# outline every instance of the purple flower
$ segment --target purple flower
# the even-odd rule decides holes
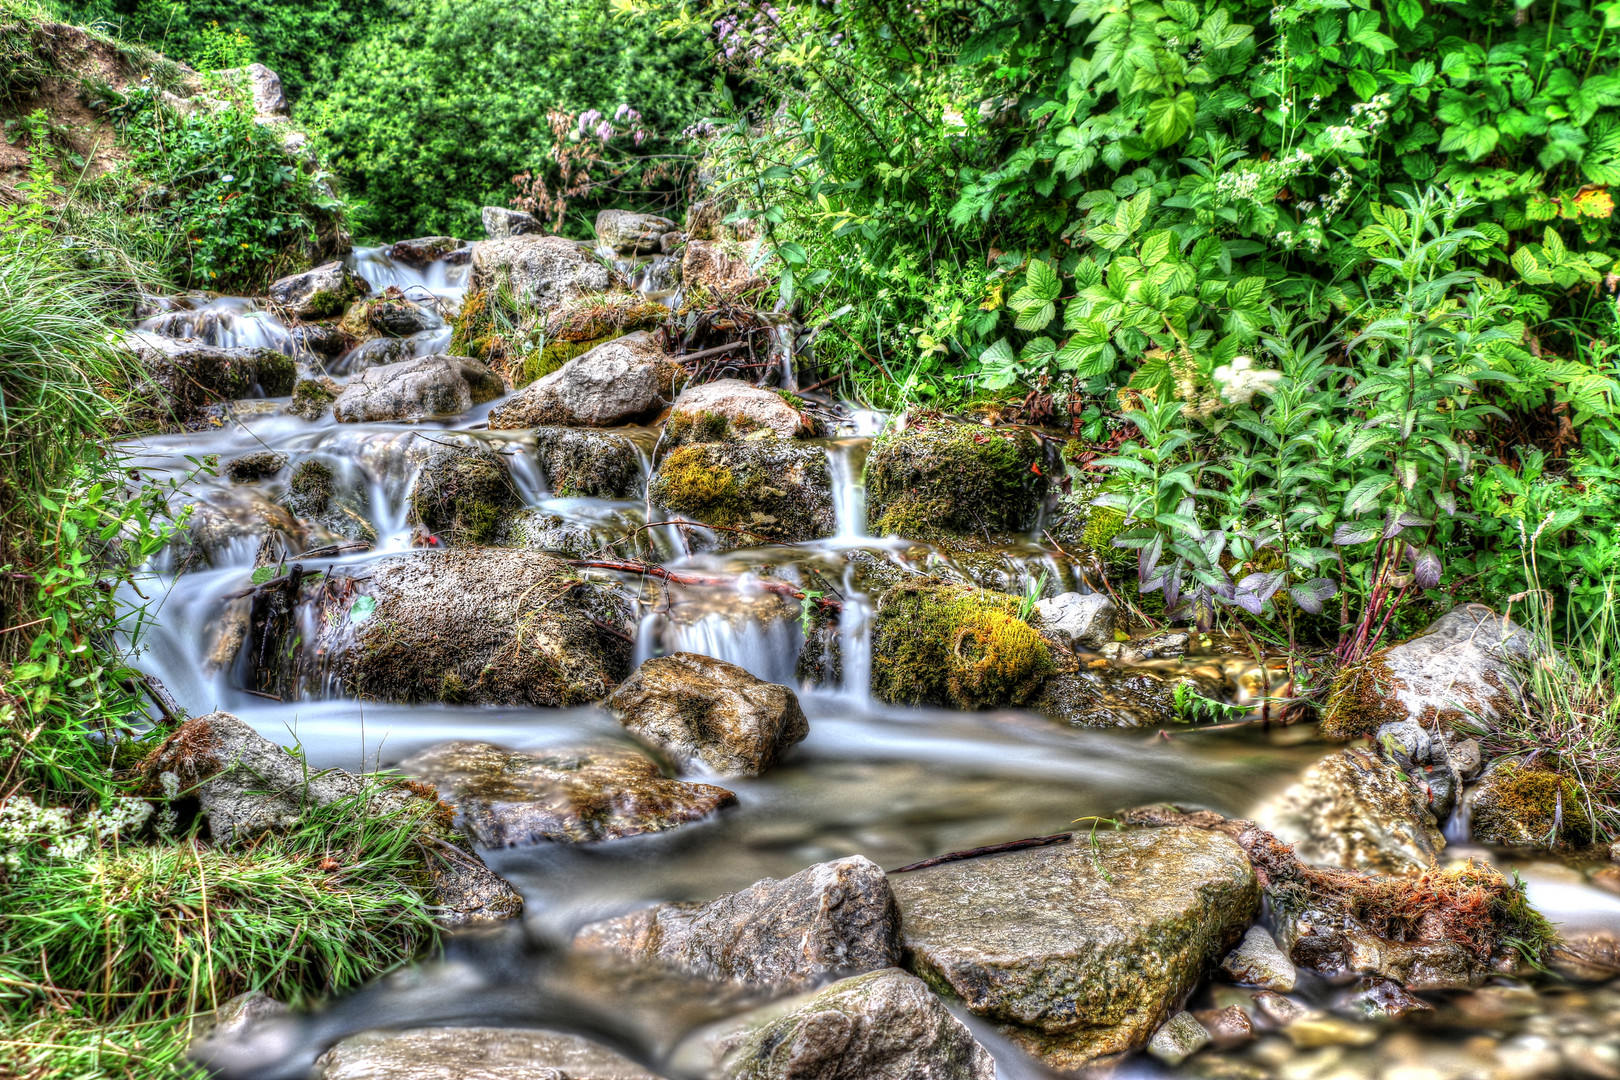
[[[596,126],[595,133],[599,140],[605,143],[612,138],[615,133],[613,128],[605,119]]]

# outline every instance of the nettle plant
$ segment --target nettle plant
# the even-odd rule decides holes
[[[1284,619],[1292,640],[1295,610],[1320,615],[1339,597],[1340,655],[1353,660],[1375,649],[1403,602],[1441,583],[1444,545],[1466,515],[1467,489],[1486,461],[1472,444],[1486,417],[1501,412],[1479,392],[1482,381],[1511,381],[1504,360],[1525,330],[1474,271],[1457,267],[1479,231],[1456,225],[1469,203],[1433,191],[1403,198],[1404,207],[1379,207],[1379,221],[1357,240],[1391,276],[1387,299],[1371,301],[1329,334],[1310,324],[1292,325],[1287,311],[1275,307],[1260,346],[1276,370],[1264,370],[1242,356],[1218,370],[1210,388],[1183,377],[1174,396],[1150,390],[1127,415],[1140,437],[1105,462],[1115,473],[1094,504],[1124,513],[1126,526],[1113,543],[1138,551],[1138,582],[1145,593],[1162,589],[1169,614],[1209,626],[1222,605]]]

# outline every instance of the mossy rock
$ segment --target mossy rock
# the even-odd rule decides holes
[[[635,498],[641,495],[643,475],[641,456],[633,442],[623,435],[576,428],[536,428],[535,435],[542,470],[553,494],[563,497],[591,497],[611,499]]]
[[[323,462],[311,459],[300,464],[293,472],[284,505],[294,516],[309,522],[342,539],[376,542],[376,531],[364,514],[364,504],[351,492],[341,491],[331,468]]]
[[[1573,779],[1550,770],[1510,760],[1501,764],[1482,779],[1473,797],[1471,819],[1474,841],[1507,846],[1579,846],[1592,842],[1595,831],[1581,786]]]
[[[717,541],[721,551],[766,542],[800,542],[832,536],[837,529],[826,456],[820,448],[808,447],[770,438],[743,442],[705,443],[680,447],[665,457],[649,487],[649,498],[657,507],[707,525],[747,532],[721,532]]]
[[[332,389],[323,382],[311,379],[305,379],[298,382],[293,388],[292,399],[285,411],[311,421],[318,420],[329,411],[339,392]]]
[[[445,543],[459,545],[488,543],[493,535],[502,513],[516,506],[520,500],[500,455],[485,447],[445,446],[436,449],[419,473],[411,491],[411,508],[414,519]]]
[[[1038,440],[1024,429],[995,429],[943,419],[914,420],[904,431],[876,439],[867,463],[868,529],[874,535],[896,535],[918,540],[947,541],[954,537],[972,536],[987,539],[1024,533],[1035,526],[1049,484],[1040,465],[1042,453]]]
[[[498,288],[469,291],[452,323],[451,353],[481,360],[507,375],[515,387],[523,387],[559,369],[570,360],[606,342],[638,330],[649,330],[661,325],[669,317],[669,309],[636,293],[608,293],[573,298],[548,312],[535,303]]]
[[[977,709],[1023,704],[1032,698],[1055,667],[1052,654],[1034,626],[1019,617],[1019,597],[929,579],[895,585],[879,595],[876,605],[872,665],[872,689],[875,696],[893,704],[921,704]]]

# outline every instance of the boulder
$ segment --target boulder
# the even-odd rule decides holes
[[[667,513],[720,529],[714,543],[721,551],[773,542],[801,542],[835,535],[836,519],[827,457],[824,449],[768,438],[729,443],[702,443],[680,447],[665,456],[649,484],[648,496],[652,504]]]
[[[1490,969],[1471,951],[1453,940],[1398,941],[1376,934],[1352,918],[1334,918],[1337,913],[1325,907],[1308,906],[1279,918],[1278,939],[1294,964],[1334,982],[1369,976],[1390,979],[1414,991],[1457,990],[1479,986],[1490,976]]]
[[[1075,646],[1098,650],[1114,642],[1117,608],[1106,595],[1097,593],[1080,594],[1071,592],[1038,601],[1035,606],[1043,630]]]
[[[1191,1013],[1183,1011],[1177,1013],[1164,1023],[1148,1042],[1147,1050],[1153,1056],[1171,1067],[1178,1066],[1189,1057],[1212,1042],[1212,1035]]]
[[[397,288],[390,288],[381,296],[357,300],[346,311],[340,325],[344,332],[357,339],[366,339],[381,335],[392,338],[405,338],[440,327],[444,322],[437,312],[406,298]]]
[[[1462,604],[1435,621],[1420,636],[1378,652],[1364,662],[1345,668],[1334,682],[1321,727],[1323,734],[1340,739],[1372,734],[1385,724],[1411,720],[1427,730],[1442,728],[1471,717],[1491,723],[1509,714],[1521,691],[1512,664],[1530,659],[1534,646],[1529,634],[1510,620],[1479,604]]]
[[[261,63],[253,63],[244,67],[219,70],[217,75],[237,85],[243,86],[250,95],[256,118],[262,121],[271,120],[285,120],[289,118],[288,106],[281,79],[277,73]]]
[[[130,416],[136,423],[189,426],[204,422],[208,407],[248,397],[276,397],[291,393],[297,377],[293,358],[269,348],[228,348],[207,345],[193,339],[179,340],[141,331],[130,331],[123,339],[123,345],[135,354],[134,400],[140,402]]]
[[[740,379],[724,379],[688,387],[675,399],[666,427],[666,436],[675,443],[723,440],[770,430],[783,439],[814,433],[814,423],[782,393],[754,386]]]
[[[235,483],[249,483],[273,477],[284,469],[289,461],[286,454],[268,450],[264,450],[239,456],[225,463],[222,470],[225,476]]]
[[[501,456],[482,443],[471,446],[450,444],[437,446],[417,475],[410,492],[411,513],[414,520],[445,545],[487,544],[495,533],[500,516],[518,505],[520,499]]]
[[[583,580],[569,566],[541,552],[492,547],[418,551],[384,558],[367,566],[351,587],[323,591],[318,650],[347,695],[393,702],[439,701],[502,705],[564,706],[600,700],[628,673],[634,623],[626,600],[610,585]]]
[[[1256,810],[1252,818],[1284,842],[1293,845],[1300,860],[1310,863],[1387,875],[1420,873],[1432,867],[1445,843],[1433,817],[1404,772],[1367,749],[1344,749],[1331,754],[1307,769],[1298,782]]]
[[[498,398],[505,390],[503,381],[480,362],[452,356],[432,356],[366,368],[346,386],[333,405],[334,418],[344,423],[414,420],[461,415],[476,405]]]
[[[956,995],[976,1014],[994,1022],[1015,1043],[1057,1069],[1072,1069],[1101,1056],[1142,1048],[1204,976],[1206,965],[1230,946],[1255,918],[1260,894],[1254,870],[1239,844],[1223,834],[1179,826],[1144,831],[1102,832],[1067,843],[940,865],[899,876],[891,882],[900,908],[908,966],[936,988]]]
[[[681,281],[686,291],[704,290],[718,297],[736,297],[744,294],[763,291],[770,283],[753,269],[750,262],[757,252],[757,243],[741,245],[694,239],[685,243],[681,266]]]
[[[271,303],[298,319],[325,319],[342,315],[351,301],[367,294],[370,286],[339,260],[315,267],[308,271],[279,279],[268,288],[267,295]]]
[[[294,386],[291,400],[285,409],[287,413],[313,422],[319,420],[325,415],[342,391],[341,387],[329,378],[299,380]]]
[[[1249,929],[1239,946],[1226,956],[1220,969],[1237,983],[1287,993],[1295,988],[1297,975],[1293,964],[1264,927],[1256,925]]]
[[[377,538],[376,531],[366,515],[366,504],[361,493],[340,486],[330,466],[319,460],[309,459],[300,464],[293,472],[284,502],[289,512],[335,538],[375,542]]]
[[[656,1076],[610,1050],[573,1035],[517,1028],[452,1027],[369,1032],[343,1039],[318,1059],[312,1076],[317,1080],[657,1080]]]
[[[643,473],[642,457],[633,441],[621,434],[562,427],[547,427],[534,430],[541,470],[552,493],[563,498],[581,496],[612,499],[639,498],[642,493]]]
[[[517,299],[531,303],[543,310],[584,295],[606,292],[613,284],[613,272],[591,253],[572,241],[559,236],[541,236],[524,233],[474,244],[469,289],[476,291],[491,291],[507,283]]]
[[[808,723],[793,689],[758,679],[739,666],[708,656],[684,652],[649,659],[606,700],[628,731],[665,753],[683,770],[699,766],[723,776],[758,776],[775,764],[786,751],[809,735]]]
[[[576,948],[618,953],[639,964],[658,963],[714,981],[733,981],[775,988],[807,986],[828,973],[870,970],[896,966],[900,963],[899,913],[883,870],[860,855],[816,865],[780,881],[767,878],[741,891],[704,904],[664,904],[580,928],[573,941]]]
[[[892,967],[832,983],[781,1017],[722,1036],[715,1042],[725,1059],[720,1073],[727,1080],[994,1080],[997,1074],[993,1059],[968,1030],[918,979]]]
[[[598,245],[621,255],[653,254],[662,251],[662,237],[677,228],[675,222],[659,216],[613,209],[604,209],[597,214],[594,227]]]
[[[1035,527],[1048,486],[1039,443],[1026,429],[994,428],[942,419],[915,421],[874,441],[866,466],[868,532],[875,536],[898,535],[909,539],[947,541],[955,537],[989,538],[1021,534]]]
[[[1054,666],[1051,651],[1034,627],[1019,617],[1020,598],[925,578],[901,581],[878,594],[875,602],[871,670],[872,693],[880,699],[894,704],[928,704],[973,709],[1024,704],[1036,694]]]
[[[350,341],[334,323],[327,322],[303,323],[294,327],[288,333],[296,351],[331,358],[339,356],[349,347]]]
[[[1575,779],[1521,760],[1511,759],[1494,762],[1470,793],[1469,820],[1473,841],[1485,844],[1540,847],[1583,846],[1596,838],[1585,792]]]
[[[482,209],[482,220],[488,239],[499,240],[521,235],[540,234],[545,231],[544,225],[529,213],[505,207],[487,206]]]
[[[516,429],[542,426],[609,427],[647,419],[661,410],[673,376],[673,364],[649,333],[637,332],[608,341],[572,359],[553,372],[529,384],[490,413],[490,429]]]
[[[417,268],[423,268],[432,263],[441,260],[464,247],[464,242],[457,238],[445,236],[431,236],[395,242],[386,249],[386,255],[395,261]]]
[[[400,770],[437,788],[441,797],[456,807],[460,826],[481,845],[493,848],[521,846],[546,842],[587,843],[667,830],[702,819],[737,801],[726,789],[665,778],[648,758],[622,748],[565,749],[523,754],[485,743],[460,741],[433,746],[400,763]]]

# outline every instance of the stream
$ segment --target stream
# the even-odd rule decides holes
[[[870,696],[870,613],[862,567],[869,558],[931,573],[957,570],[950,553],[898,539],[866,536],[862,462],[887,416],[849,407],[841,428],[818,442],[828,456],[838,528],[826,541],[690,555],[673,529],[650,531],[659,562],[733,580],[733,588],[647,587],[632,576],[586,572],[618,583],[640,610],[634,661],[675,651],[708,654],[798,690],[811,733],[779,766],[758,778],[726,781],[740,805],[683,829],[590,845],[549,844],[480,852],[525,898],[523,928],[463,933],[451,942],[446,957],[384,981],[310,1019],[270,1025],[218,1063],[230,1076],[303,1076],[316,1055],[341,1034],[373,1028],[490,1023],[581,1031],[673,1077],[702,1075],[693,1048],[707,1024],[766,1003],[673,979],[622,982],[626,973],[569,956],[564,945],[578,926],[662,901],[700,901],[855,853],[890,869],[947,852],[1069,830],[1073,822],[1163,800],[1244,817],[1331,749],[1306,727],[1078,729],[1027,711],[959,712],[885,705]],[[289,467],[317,459],[363,497],[363,515],[378,538],[371,550],[305,560],[306,569],[362,575],[373,560],[414,547],[407,495],[425,452],[436,442],[486,443],[504,454],[523,501],[607,541],[647,523],[645,501],[555,497],[547,488],[531,433],[484,429],[491,402],[445,422],[349,424],[287,416],[284,399],[249,403],[216,430],[146,437],[128,444],[129,464],[145,478],[179,483],[179,499],[211,508],[221,522],[183,567],[174,550],[159,557],[136,582],[147,624],[134,648],[136,664],[160,679],[191,715],[228,710],[274,741],[302,748],[312,768],[388,769],[425,747],[451,739],[485,740],[519,751],[590,744],[634,745],[611,715],[597,706],[558,709],[389,704],[347,697],[341,685],[306,679],[297,698],[281,702],[251,691],[220,651],[247,602],[226,598],[251,586],[263,532],[253,522],[284,495]],[[1174,1071],[1141,1054],[1117,1066],[1117,1075],[1332,1077],[1620,1077],[1620,986],[1498,979],[1476,991],[1429,996],[1435,1010],[1400,1021],[1354,1021],[1371,1034],[1311,1046],[1270,1033],[1238,1050],[1202,1053]],[[331,360],[304,351],[291,331],[251,299],[193,295],[140,324],[150,333],[277,349],[341,383],[373,364],[446,351],[449,327],[363,343]],[[755,587],[762,566],[792,582],[811,571],[838,586],[846,608],[839,635],[840,684],[800,688],[796,662],[804,640],[797,607]],[[1620,930],[1620,897],[1593,887],[1577,869],[1470,848],[1465,825],[1446,853],[1480,856],[1527,877],[1532,901],[1557,922]],[[349,263],[378,290],[391,285],[452,312],[464,294],[466,267],[434,262],[420,269],[393,262],[382,248],[355,251]],[[1034,537],[1001,553],[1009,592],[1037,578],[1048,596],[1088,588],[1069,561]],[[241,484],[197,467],[268,449],[289,457],[278,477]],[[960,1010],[1007,1080],[1053,1075]],[[1236,704],[1252,704],[1251,660],[1191,655],[1160,667],[1217,666]],[[1346,1017],[1342,989],[1302,975],[1298,1000]],[[1187,1007],[1208,1009],[1246,1000],[1247,992],[1213,981]],[[650,470],[658,431],[626,428]],[[649,293],[664,277],[645,262],[629,270]]]

